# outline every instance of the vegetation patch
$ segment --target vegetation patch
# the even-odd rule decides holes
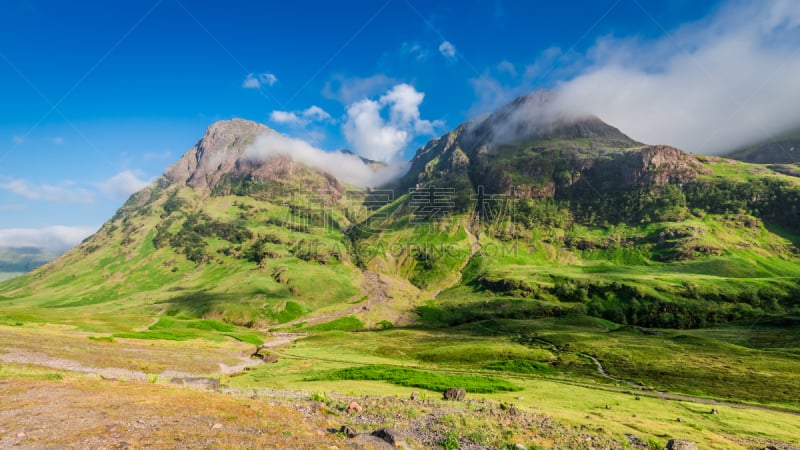
[[[492,393],[518,391],[523,389],[507,381],[499,378],[471,375],[447,374],[383,365],[369,365],[361,367],[353,367],[325,372],[315,377],[306,378],[306,381],[362,380],[377,381],[382,381],[402,386],[420,388],[440,392],[453,387],[460,387],[471,393]]]
[[[551,366],[540,362],[527,360],[507,360],[505,361],[498,361],[490,363],[484,366],[484,368],[489,370],[528,374],[548,374],[552,373],[556,370]]]
[[[345,316],[347,317],[342,317],[329,322],[304,328],[304,331],[314,332],[335,331],[354,331],[363,330],[365,326],[365,323],[353,316]]]

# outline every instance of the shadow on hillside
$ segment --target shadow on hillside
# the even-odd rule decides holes
[[[204,291],[194,291],[173,297],[173,298],[159,302],[160,304],[173,306],[167,310],[167,315],[174,315],[185,314],[197,318],[202,318],[213,311],[219,311],[222,306],[236,302],[242,297],[236,294],[222,293],[212,293]]]

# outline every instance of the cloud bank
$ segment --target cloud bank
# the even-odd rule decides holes
[[[375,170],[356,155],[340,152],[327,152],[311,145],[305,141],[288,137],[275,133],[269,133],[258,136],[254,142],[245,150],[244,157],[258,161],[267,161],[274,157],[284,155],[289,156],[295,161],[304,165],[327,172],[340,180],[350,184],[362,187],[371,187],[383,184],[403,174],[407,169],[407,163],[396,162],[387,164]]]
[[[16,195],[32,201],[43,201],[65,203],[92,203],[95,199],[90,191],[79,187],[73,181],[64,181],[56,185],[47,183],[39,184],[33,184],[26,180],[22,179],[11,179],[11,180],[0,184],[0,189],[8,191]]]
[[[792,0],[767,0],[757,2],[731,1],[704,20],[683,26],[655,40],[609,36],[599,39],[587,53],[576,59],[571,54],[563,58],[559,50],[550,49],[540,57],[541,67],[529,66],[534,76],[521,75],[511,89],[490,75],[472,80],[477,94],[483,89],[493,98],[518,89],[519,83],[530,89],[543,81],[535,77],[552,75],[554,65],[559,76],[564,75],[559,71],[579,69],[557,86],[559,107],[565,111],[594,114],[638,140],[649,143],[674,145],[692,152],[713,154],[728,151],[764,139],[800,126],[800,85],[797,81],[800,70],[800,2]]]
[[[444,124],[440,121],[422,120],[419,109],[425,94],[417,91],[413,86],[406,84],[397,84],[377,100],[366,98],[347,106],[345,122],[342,127],[345,138],[356,153],[366,158],[383,162],[388,162],[397,159],[404,148],[418,135],[431,135]],[[388,121],[383,115],[388,111]]]
[[[59,226],[51,226],[43,228],[22,228],[0,229],[0,247],[16,248],[25,247],[31,247],[40,248],[48,252],[55,253],[62,253],[76,246],[84,239],[97,231],[98,227],[81,227]]]

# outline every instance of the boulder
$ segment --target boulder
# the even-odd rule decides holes
[[[347,411],[350,414],[359,413],[363,411],[363,409],[357,402],[353,401],[352,400],[348,406]]]
[[[697,444],[692,441],[679,439],[673,439],[667,442],[666,450],[698,450]]]
[[[357,436],[357,434],[353,429],[346,425],[345,425],[341,427],[340,432],[341,433],[348,438],[353,438]]]
[[[412,391],[411,396],[410,394],[410,399],[415,401],[418,400],[419,400],[420,395],[418,391]]]
[[[443,395],[444,400],[457,401],[463,401],[466,396],[466,390],[462,388],[448,388]]]

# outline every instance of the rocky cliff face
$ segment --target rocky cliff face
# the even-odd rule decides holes
[[[195,188],[206,188],[210,189],[216,187],[225,174],[233,172],[242,157],[245,150],[254,140],[259,135],[265,133],[275,133],[269,127],[239,118],[213,123],[194,147],[187,151],[179,161],[166,169],[164,176],[173,183],[184,183]]]
[[[299,181],[310,191],[326,191],[339,192],[343,190],[338,180],[330,174],[306,167],[286,155],[277,155],[265,160],[260,160],[249,157],[246,153],[247,149],[259,135],[276,132],[264,125],[241,119],[234,119],[217,122],[211,125],[194,147],[187,151],[178,162],[168,167],[163,176],[171,183],[184,184],[196,189],[225,191],[223,184],[233,181],[253,181],[262,183]]]

